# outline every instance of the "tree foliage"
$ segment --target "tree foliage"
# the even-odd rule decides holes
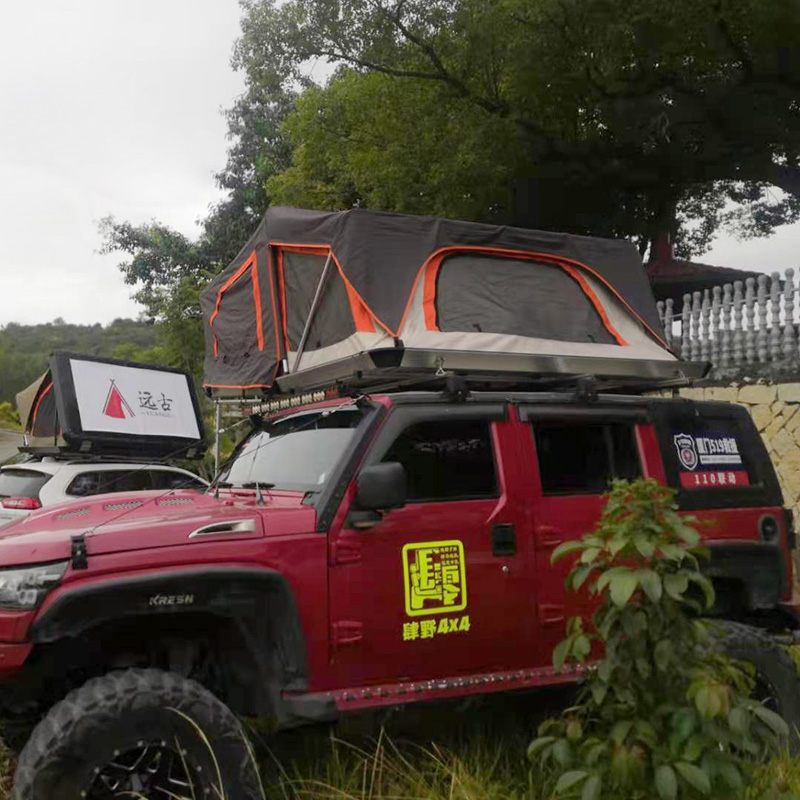
[[[101,221],[101,231],[104,236],[103,253],[122,252],[128,257],[119,264],[127,283],[135,287],[134,298],[145,307],[146,313],[156,325],[158,351],[152,354],[157,357],[157,362],[186,370],[196,376],[200,375],[204,349],[199,298],[200,287],[211,277],[213,268],[202,241],[193,243],[183,235],[155,222],[138,226],[126,222],[118,223],[111,216]],[[140,352],[135,360],[144,360]]]
[[[16,409],[12,403],[8,401],[0,402],[0,428],[15,430],[19,430],[21,426],[19,416]]]
[[[74,325],[57,318],[53,322],[36,325],[26,325],[11,323],[0,329],[0,404],[4,401],[13,402],[18,393],[46,371],[51,351],[58,349],[90,355],[119,357],[131,360],[164,363],[163,359],[156,349],[156,332],[150,323],[120,318],[107,325]]]
[[[243,34],[236,57],[251,82],[283,80],[285,86],[302,83],[310,59],[326,59],[339,67],[326,89],[308,89],[286,130],[296,151],[292,167],[269,184],[279,200],[296,199],[322,206],[360,203],[398,210],[423,206],[430,213],[456,212],[469,218],[527,221],[542,227],[649,239],[663,229],[677,234],[685,250],[703,250],[720,224],[731,223],[744,235],[759,235],[798,218],[800,186],[800,0],[769,4],[754,0],[678,0],[668,5],[652,0],[357,0],[289,0],[244,0]],[[516,203],[509,196],[509,184],[516,189]],[[727,202],[738,204],[733,216]]]
[[[99,225],[103,254],[116,253],[122,256],[119,266],[126,282],[134,288],[133,298],[144,306],[146,314],[156,326],[159,347],[158,362],[188,370],[199,380],[202,368],[203,342],[199,293],[203,285],[232,259],[250,236],[269,204],[266,185],[272,175],[290,165],[290,151],[280,124],[293,106],[293,93],[273,82],[265,84],[249,83],[247,91],[226,113],[230,145],[226,166],[215,176],[218,185],[227,192],[226,197],[213,207],[202,222],[200,235],[194,240],[156,221],[137,225],[108,216]]]
[[[155,221],[141,226],[108,218],[101,225],[105,251],[122,254],[122,270],[152,319],[164,327],[166,360],[198,371],[200,332],[197,292],[201,284],[233,258],[271,202],[327,209],[359,206],[410,213],[432,214],[634,239],[643,254],[656,235],[669,231],[680,255],[703,253],[721,227],[745,236],[762,236],[800,217],[800,0],[772,3],[750,0],[432,0],[242,0],[242,34],[234,49],[233,66],[244,74],[246,90],[226,113],[230,144],[226,166],[215,177],[227,196],[210,210],[195,241]],[[195,346],[195,355],[170,349]],[[321,65],[327,79],[317,83]]]
[[[707,626],[691,613],[713,605],[713,588],[698,566],[699,535],[690,518],[679,516],[673,502],[674,491],[649,480],[615,482],[596,530],[580,539],[562,544],[553,552],[553,561],[570,554],[578,555],[566,583],[575,592],[586,586],[602,599],[589,632],[578,617],[569,621],[567,638],[554,650],[553,665],[560,671],[568,661],[585,662],[596,642],[602,643],[604,654],[582,689],[577,706],[542,724],[528,754],[541,767],[552,771],[556,795],[582,796],[582,800],[623,797],[673,800],[703,796],[723,799],[737,794],[755,762],[779,751],[790,731],[782,718],[749,697],[754,684],[750,665],[734,663],[710,649]]]

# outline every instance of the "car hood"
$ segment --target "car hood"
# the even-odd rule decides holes
[[[230,541],[232,528],[237,539],[290,534],[314,530],[315,510],[302,504],[303,494],[295,492],[263,492],[263,506],[257,502],[254,491],[221,492],[219,497],[194,491],[177,490],[166,494],[156,491],[100,495],[50,506],[0,528],[0,567],[54,561],[69,558],[72,550],[71,537],[84,535],[88,555],[209,542],[222,537]]]

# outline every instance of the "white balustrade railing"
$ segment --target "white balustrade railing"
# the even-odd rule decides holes
[[[709,361],[716,367],[724,368],[769,363],[797,363],[800,359],[800,290],[795,283],[795,270],[787,269],[782,277],[776,272],[716,287],[684,295],[681,309],[676,309],[672,298],[657,303],[667,342],[683,359]]]

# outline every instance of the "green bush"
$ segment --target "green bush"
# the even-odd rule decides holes
[[[566,662],[583,662],[602,648],[604,654],[590,674],[575,706],[540,725],[539,736],[529,746],[529,756],[551,778],[554,794],[592,800],[603,798],[727,798],[739,791],[749,778],[754,765],[779,752],[788,729],[782,718],[750,698],[754,682],[750,665],[734,663],[709,648],[707,625],[695,616],[713,603],[713,586],[699,570],[698,558],[702,556],[694,518],[677,515],[672,491],[652,481],[615,482],[596,530],[579,540],[561,544],[553,554],[553,561],[573,553],[578,556],[567,578],[567,587],[577,592],[586,586],[601,600],[589,632],[578,617],[569,621],[567,638],[554,650],[554,666],[560,671]]]
[[[4,402],[0,402],[0,428],[19,430],[21,426],[18,414],[12,403],[6,401]]]

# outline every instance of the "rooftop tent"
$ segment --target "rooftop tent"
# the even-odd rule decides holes
[[[27,450],[36,452],[96,454],[146,458],[191,457],[202,454],[205,447],[202,422],[191,378],[184,372],[163,367],[57,352],[51,358],[48,371],[16,397]]]
[[[419,361],[423,352],[443,367],[456,369],[479,354],[501,370],[513,355],[529,370],[594,372],[600,370],[676,377],[682,368],[661,337],[661,327],[652,294],[637,249],[629,242],[356,209],[331,213],[278,207],[269,209],[249,241],[234,260],[201,294],[206,332],[205,386],[220,393],[308,389],[322,373],[341,376],[333,365],[361,364],[365,353],[379,353],[391,348]]]

